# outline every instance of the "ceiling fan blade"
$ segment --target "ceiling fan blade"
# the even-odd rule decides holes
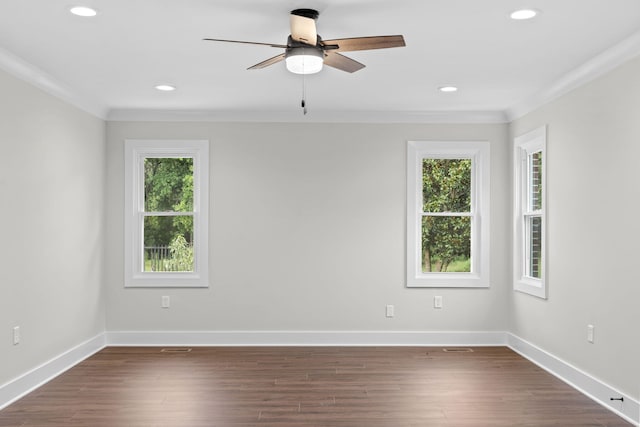
[[[334,51],[326,51],[325,53],[324,64],[346,72],[352,73],[361,69],[365,67],[365,65],[359,62],[338,53]]]
[[[291,36],[293,40],[313,46],[317,45],[317,33],[315,19],[291,13],[290,18]]]
[[[249,70],[257,69],[261,69],[266,67],[277,63],[285,59],[285,54],[283,53],[281,54],[273,57],[247,68]]]
[[[231,40],[219,39],[205,38],[202,40],[207,41],[226,42],[235,43],[246,44],[257,45],[261,45],[279,48],[287,48],[287,45],[256,42],[245,41]]]
[[[321,41],[323,45],[328,47],[327,51],[337,51],[342,52],[364,50],[383,49],[387,48],[402,47],[406,46],[402,35],[393,35],[391,36],[379,36],[361,37],[340,39],[326,40]]]

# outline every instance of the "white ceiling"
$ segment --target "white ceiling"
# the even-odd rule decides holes
[[[318,32],[324,39],[364,36],[404,34],[407,47],[346,53],[368,67],[351,74],[327,67],[319,74],[306,77],[306,97],[310,112],[303,120],[325,119],[344,120],[390,119],[395,120],[446,120],[456,115],[481,121],[500,121],[511,117],[617,64],[640,52],[640,1],[636,0],[291,0],[75,0],[1,0],[0,5],[0,67],[54,93],[103,118],[163,118],[284,119],[303,119],[301,108],[302,77],[287,72],[283,62],[262,70],[245,70],[249,66],[283,52],[273,47],[205,42],[202,38],[221,38],[285,44],[289,29],[289,11],[300,7],[319,9]],[[512,21],[508,15],[514,10],[527,7],[542,12],[532,21]],[[69,7],[76,4],[92,6],[100,12],[95,18],[82,18],[69,14]],[[168,93],[157,92],[153,86],[164,83],[176,85],[178,90]],[[461,89],[452,95],[438,92],[438,86],[455,85]]]

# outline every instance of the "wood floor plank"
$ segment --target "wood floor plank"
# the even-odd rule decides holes
[[[473,348],[471,352],[446,352],[440,347],[196,347],[187,352],[162,352],[160,347],[108,347],[1,411],[0,427],[66,427],[233,426],[297,426],[379,427],[394,426],[463,427],[490,426],[576,426],[627,427],[631,425],[504,346]]]

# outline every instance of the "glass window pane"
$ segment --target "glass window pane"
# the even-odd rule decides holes
[[[527,252],[528,250],[527,265],[527,275],[534,278],[542,278],[542,217],[528,217],[527,220],[528,245]]]
[[[533,211],[542,209],[542,152],[536,152],[528,156],[529,160],[529,210]]]
[[[144,176],[145,212],[188,212],[193,211],[193,158],[144,158]]]
[[[146,216],[144,220],[144,272],[194,272],[193,234],[193,216]]]
[[[432,159],[427,158],[423,160],[422,174],[423,182],[423,212],[470,212],[471,206],[471,159]]]
[[[423,216],[422,221],[422,272],[471,272],[471,218],[459,216]]]

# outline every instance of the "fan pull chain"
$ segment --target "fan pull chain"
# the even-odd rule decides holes
[[[303,110],[303,115],[306,115],[307,113],[306,103],[305,84],[306,80],[305,79],[305,75],[303,72],[302,77],[302,95],[301,106]]]

